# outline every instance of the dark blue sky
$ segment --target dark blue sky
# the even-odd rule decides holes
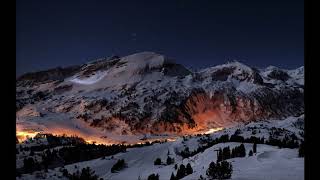
[[[232,1],[228,0],[143,0],[58,0],[16,0],[16,49],[17,75],[27,72],[42,70],[54,67],[80,64],[98,58],[113,55],[123,56],[142,51],[152,51],[166,55],[189,67],[204,67],[223,63],[230,59],[236,59],[252,66],[261,67],[272,65],[284,68],[295,68],[304,65],[304,7],[303,0],[258,0],[253,1],[239,0]]]

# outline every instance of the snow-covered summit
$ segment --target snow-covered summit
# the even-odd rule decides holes
[[[274,67],[263,70],[258,70],[242,63],[236,61],[208,68],[201,71],[192,73],[183,66],[176,63],[166,56],[151,52],[143,52],[127,56],[102,59],[73,68],[65,69],[50,70],[36,74],[31,74],[17,81],[17,121],[25,126],[39,126],[43,129],[54,130],[51,126],[53,122],[58,126],[73,132],[94,132],[99,136],[126,135],[149,133],[153,134],[160,133],[192,133],[218,127],[230,125],[241,122],[250,122],[258,119],[279,118],[295,115],[299,115],[304,112],[303,87],[296,82],[303,79],[303,68],[293,71],[278,70]],[[30,111],[38,116],[28,115]],[[46,78],[38,78],[39,74]]]

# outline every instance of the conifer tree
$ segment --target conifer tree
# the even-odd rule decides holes
[[[223,160],[223,156],[221,148],[220,148],[218,152],[217,162],[219,162]]]
[[[240,155],[239,153],[240,157],[245,157],[246,156],[246,152],[245,148],[243,144],[242,143],[239,147]]]
[[[257,146],[256,142],[254,142],[253,147],[253,153],[256,153],[257,151]]]
[[[189,162],[186,167],[186,174],[188,175],[193,173],[193,170]]]
[[[249,156],[252,156],[253,155],[253,151],[251,149],[249,152]]]
[[[159,175],[157,174],[152,174],[148,176],[148,180],[159,180]]]
[[[299,147],[299,157],[304,157],[304,141],[302,141]]]
[[[161,165],[161,160],[162,159],[158,158],[154,161],[154,165]]]
[[[178,169],[176,177],[178,179],[182,179],[186,174],[186,169],[184,165],[182,163]]]
[[[176,178],[174,174],[173,175],[173,171],[170,178],[170,180],[176,180]]]

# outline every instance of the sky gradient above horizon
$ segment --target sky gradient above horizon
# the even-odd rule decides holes
[[[113,0],[103,1],[93,0],[89,1],[81,0],[50,0],[46,1],[36,0],[16,0],[16,76],[27,72],[43,70],[60,66],[66,66],[80,64],[99,58],[113,55],[124,56],[143,51],[151,51],[165,55],[188,67],[202,68],[219,64],[234,59],[254,67],[265,67],[271,65],[289,69],[297,68],[304,65],[304,0],[280,1],[272,0],[250,1],[238,1],[182,0],[147,1],[143,0]]]

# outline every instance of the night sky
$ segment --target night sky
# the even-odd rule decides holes
[[[239,0],[181,0],[177,1],[171,0],[129,0],[125,1],[114,0],[16,0],[16,7],[16,74],[20,75],[26,72],[42,70],[59,66],[76,65],[99,58],[113,55],[124,56],[143,51],[151,51],[165,55],[188,67],[201,68],[219,64],[235,59],[255,67],[264,67],[271,65],[289,69],[299,67],[304,64],[304,9],[303,0],[257,0],[253,1]]]

